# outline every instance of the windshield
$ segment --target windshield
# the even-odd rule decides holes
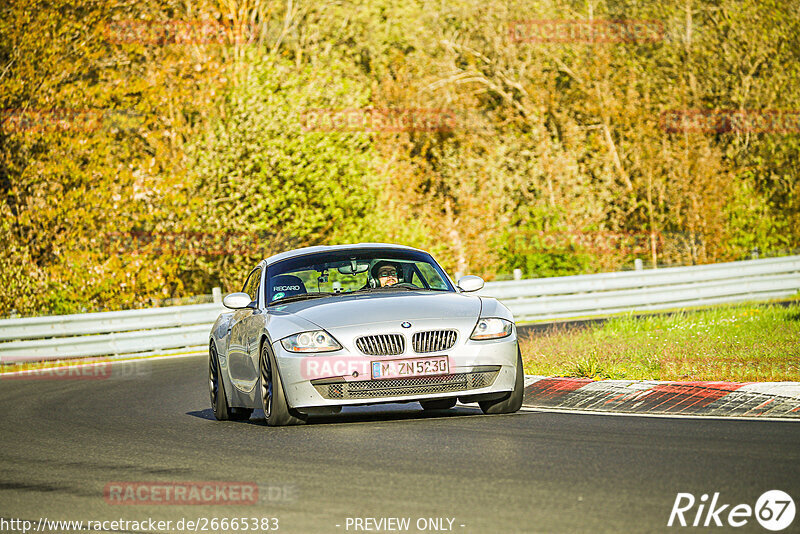
[[[267,302],[272,303],[302,295],[315,296],[343,294],[357,291],[376,292],[397,290],[442,291],[455,291],[444,272],[429,254],[417,251],[389,249],[354,249],[341,251],[310,254],[281,261],[269,266],[267,274]]]

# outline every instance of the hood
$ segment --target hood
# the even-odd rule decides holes
[[[411,321],[427,319],[477,319],[481,310],[481,299],[476,296],[447,292],[427,292],[416,292],[367,293],[330,297],[274,306],[275,312],[291,314],[316,324],[323,328],[333,328],[396,321]]]

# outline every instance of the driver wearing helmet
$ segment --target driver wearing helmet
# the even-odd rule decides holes
[[[394,263],[386,261],[379,261],[372,267],[371,272],[374,279],[377,280],[379,287],[385,287],[394,285],[399,283],[399,267]]]

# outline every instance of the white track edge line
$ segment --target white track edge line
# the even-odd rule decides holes
[[[571,413],[583,415],[610,416],[644,417],[673,419],[671,418],[680,418],[706,420],[718,420],[729,421],[733,420],[748,421],[791,422],[796,423],[800,422],[800,418],[763,417],[757,416],[735,416],[713,415],[670,414],[641,413],[623,412],[608,412],[600,411],[580,410],[564,408],[541,408],[522,406],[519,411],[536,412],[540,412]]]

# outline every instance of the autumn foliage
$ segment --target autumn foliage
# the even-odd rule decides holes
[[[553,0],[549,2],[456,0],[451,2],[204,0],[199,2],[112,0],[11,0],[0,5],[0,285],[0,315],[58,313],[145,306],[164,298],[238,289],[254,261],[289,247],[363,241],[397,242],[425,248],[441,259],[448,270],[501,279],[519,267],[527,278],[629,268],[637,257],[649,266],[716,262],[794,250],[800,241],[800,124],[795,124],[800,106],[800,20],[795,3],[778,0],[669,0],[658,2]],[[780,128],[765,119],[780,116]]]

